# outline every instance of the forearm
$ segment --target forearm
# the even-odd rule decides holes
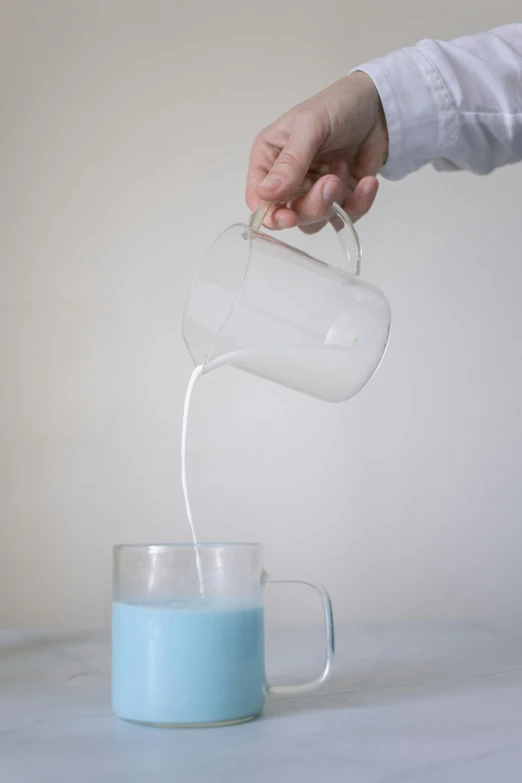
[[[358,67],[373,79],[382,101],[388,127],[389,153],[387,162],[381,173],[391,179],[398,179],[430,162],[440,169],[465,169],[482,174],[504,165],[522,160],[522,24],[513,24],[480,34],[457,39],[451,42],[424,40],[414,47],[398,51]]]

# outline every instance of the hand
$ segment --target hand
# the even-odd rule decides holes
[[[252,147],[247,182],[246,197],[249,207],[253,210],[261,200],[275,202],[292,195],[300,187],[309,187],[309,192],[286,207],[275,208],[266,216],[265,225],[269,228],[289,228],[299,224],[306,231],[318,230],[311,225],[324,220],[333,202],[340,203],[353,221],[366,214],[374,202],[378,188],[378,181],[375,176],[386,160],[388,153],[388,136],[384,114],[378,93],[372,80],[362,72],[355,72],[308,100],[296,106],[259,134]]]

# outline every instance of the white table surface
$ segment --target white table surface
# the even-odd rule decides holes
[[[229,728],[173,730],[142,727],[119,721],[110,712],[110,646],[108,633],[75,633],[0,631],[0,783],[99,783],[240,783],[304,783],[328,780],[361,783],[522,783],[522,638],[477,626],[341,627],[338,632],[338,656],[334,674],[320,695],[295,699],[269,699],[261,720]],[[268,651],[269,673],[291,671],[308,675],[320,658],[320,637],[318,630],[285,630],[272,637]]]

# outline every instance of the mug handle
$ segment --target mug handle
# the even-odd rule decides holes
[[[288,696],[299,696],[316,692],[328,678],[332,667],[335,649],[334,640],[334,624],[331,600],[327,591],[320,583],[311,580],[297,579],[272,579],[267,576],[264,582],[282,584],[302,584],[310,587],[318,593],[322,601],[325,621],[325,636],[326,660],[324,668],[321,674],[313,680],[293,686],[280,686],[267,683],[266,688],[267,695]]]
[[[362,254],[360,242],[357,232],[352,222],[346,213],[335,201],[326,217],[335,229],[345,257],[344,271],[353,275],[359,275]],[[300,188],[290,197],[277,202],[261,201],[252,214],[248,226],[256,230],[260,229],[269,210],[277,204],[290,203],[292,199],[304,196],[309,191],[305,188]],[[338,231],[335,226],[341,220],[341,227]]]

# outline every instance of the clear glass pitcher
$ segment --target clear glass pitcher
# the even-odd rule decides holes
[[[204,257],[188,296],[183,318],[183,333],[186,345],[196,365],[203,365],[205,372],[224,364],[230,364],[254,374],[327,401],[345,401],[363,388],[378,368],[387,346],[391,324],[390,309],[387,299],[379,289],[359,278],[361,255],[359,239],[353,224],[340,206],[334,204],[328,219],[334,224],[346,261],[343,269],[315,258],[261,231],[262,222],[272,204],[263,201],[252,215],[248,224],[238,223],[227,228],[214,242]]]
[[[200,726],[223,725],[251,720],[262,712],[266,695],[300,696],[317,691],[329,676],[334,652],[333,614],[329,595],[319,583],[307,580],[272,580],[264,569],[261,544],[244,543],[198,544],[201,569],[197,568],[194,544],[181,544],[116,546],[114,551],[112,646],[112,704],[115,715],[131,721],[161,726]],[[270,581],[295,581],[315,589],[322,600],[324,615],[325,652],[323,670],[312,681],[294,685],[270,685],[265,676],[264,587]],[[204,585],[204,597],[200,595],[201,577]]]

